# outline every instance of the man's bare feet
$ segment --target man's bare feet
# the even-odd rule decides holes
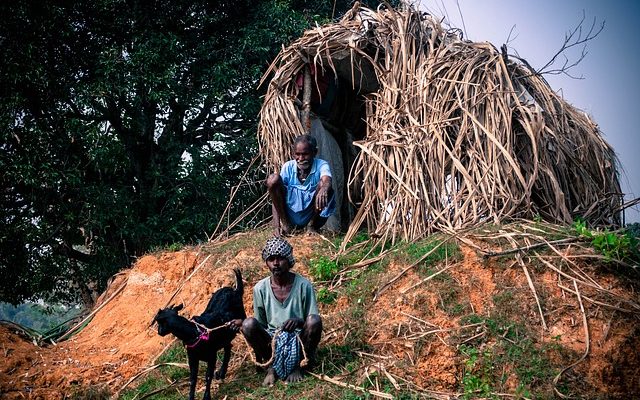
[[[281,231],[282,235],[287,236],[291,233],[293,229],[291,225],[289,223],[285,222],[281,223]]]
[[[275,385],[276,380],[276,376],[275,371],[272,367],[267,370],[267,374],[264,379],[262,385],[266,387]]]
[[[317,360],[317,351],[315,350],[307,353],[307,357],[306,364],[302,369],[304,370],[302,371],[311,371],[315,368]]]
[[[287,383],[293,383],[301,381],[303,378],[300,368],[295,368],[285,379],[286,384]]]
[[[287,221],[281,220],[280,220],[278,224],[275,227],[274,231],[274,235],[278,237],[283,236],[289,236],[292,232],[293,228],[292,227]]]

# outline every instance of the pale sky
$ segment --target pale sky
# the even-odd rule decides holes
[[[528,61],[534,68],[540,68],[559,50],[567,33],[576,27],[584,15],[583,31],[588,29],[595,17],[598,25],[604,21],[604,30],[594,39],[588,42],[586,58],[569,72],[584,79],[572,79],[563,75],[545,75],[552,88],[574,106],[588,113],[599,126],[607,142],[613,147],[621,162],[621,183],[627,201],[640,196],[640,108],[636,102],[640,89],[640,22],[640,1],[627,0],[422,0],[420,9],[445,18],[444,23],[463,29],[466,38],[475,41],[489,41],[498,48],[507,41],[510,33],[509,54],[517,54]],[[640,222],[639,206],[626,210],[626,222]],[[572,61],[579,57],[581,48],[567,55]],[[460,11],[465,23],[461,22]]]

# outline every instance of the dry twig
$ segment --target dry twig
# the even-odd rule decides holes
[[[568,370],[581,362],[588,356],[590,349],[590,338],[587,319],[586,313],[583,305],[581,295],[576,282],[575,279],[573,282],[580,309],[583,319],[583,326],[585,334],[585,352],[578,360],[566,367],[562,369],[554,379],[553,381],[555,393],[562,398],[570,398],[558,391],[557,386],[559,380],[564,373]]]
[[[390,394],[365,388],[342,382],[338,380],[323,374],[316,374],[311,372],[307,372],[312,376],[320,380],[323,380],[341,387],[347,388],[364,393],[368,393],[376,397],[387,399],[393,399],[393,396]]]

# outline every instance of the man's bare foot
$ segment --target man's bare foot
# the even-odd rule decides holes
[[[275,384],[276,380],[276,376],[275,371],[272,367],[267,370],[267,374],[264,379],[262,385],[266,387],[268,386],[272,386]]]
[[[288,383],[293,383],[301,381],[303,378],[300,368],[296,368],[285,378],[285,382]]]
[[[293,228],[292,227],[288,222],[284,221],[280,221],[279,230],[279,235],[285,236],[289,236],[292,232]]]
[[[273,218],[274,236],[276,237],[289,236],[291,233],[293,229],[289,222],[285,220],[279,219],[274,219]]]
[[[313,227],[312,224],[308,224],[306,228],[306,233],[309,235],[317,235],[319,234],[319,230]]]
[[[317,361],[317,351],[315,350],[307,353],[306,365],[303,368],[304,371],[311,371],[315,368]]]

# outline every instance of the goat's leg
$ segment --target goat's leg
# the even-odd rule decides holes
[[[207,362],[207,368],[205,378],[205,390],[203,398],[203,400],[210,400],[211,398],[210,389],[213,376],[215,370],[216,362],[216,355],[214,355],[214,356],[211,360]]]
[[[189,400],[195,400],[195,392],[198,372],[199,364],[199,360],[195,357],[188,357],[188,363],[190,371],[190,375],[189,377],[190,383],[189,396]]]
[[[230,359],[231,351],[231,344],[227,344],[229,345],[224,346],[224,353],[222,363],[220,368],[215,374],[215,378],[219,380],[225,379],[228,364]]]

